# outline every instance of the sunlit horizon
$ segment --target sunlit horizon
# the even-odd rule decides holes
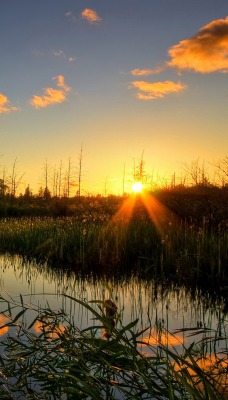
[[[102,180],[102,176],[93,180],[94,172],[86,170],[87,163],[83,160],[80,181],[80,195],[85,196],[93,196],[100,195],[105,197],[111,195],[123,196],[134,194],[139,194],[178,187],[189,187],[201,184],[208,184],[220,187],[225,185],[227,180],[227,173],[221,169],[227,167],[227,157],[213,162],[208,162],[198,159],[187,162],[183,161],[179,170],[162,175],[162,172],[150,166],[148,160],[145,161],[145,173],[146,177],[143,183],[139,181],[135,181],[133,167],[130,162],[127,170],[123,171],[117,166],[113,173],[113,178],[108,176]],[[29,189],[33,195],[37,195],[45,189],[46,183],[51,196],[64,197],[77,197],[79,188],[78,157],[73,158],[69,158],[53,165],[46,160],[41,163],[36,171],[31,168],[24,170],[18,158],[8,162],[8,164],[4,164],[4,154],[0,159],[1,163],[0,166],[1,171],[0,180],[6,187],[6,192],[11,193],[11,188],[14,181],[16,196],[22,195]],[[220,169],[217,167],[223,162],[224,164]],[[195,179],[191,177],[193,174],[198,175]],[[69,171],[69,164],[71,169]]]

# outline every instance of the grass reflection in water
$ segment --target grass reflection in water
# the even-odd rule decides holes
[[[5,264],[1,259],[1,289],[6,288],[7,278],[17,282],[18,291],[21,290],[20,279],[24,285],[22,293],[31,288],[30,296],[20,296],[14,292],[15,301],[4,293],[1,300],[1,331],[2,338],[1,367],[1,398],[11,399],[21,397],[35,399],[134,399],[181,399],[214,399],[225,398],[227,385],[227,319],[225,298],[215,296],[211,293],[187,289],[168,282],[157,282],[123,275],[121,279],[117,280],[105,278],[99,280],[94,276],[78,277],[71,273],[23,262],[21,258],[5,259]],[[111,322],[105,306],[108,299],[116,307],[111,315],[111,319],[115,317],[115,323]],[[103,335],[104,329],[108,330],[108,338]]]

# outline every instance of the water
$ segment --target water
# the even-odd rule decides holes
[[[163,327],[172,334],[181,329],[205,327],[217,332],[222,329],[223,335],[227,335],[228,324],[223,322],[226,318],[224,299],[218,299],[212,294],[203,294],[196,290],[192,291],[179,287],[162,283],[156,284],[151,280],[143,281],[133,277],[116,281],[112,279],[96,279],[92,276],[85,278],[79,277],[72,272],[66,272],[51,269],[44,265],[38,265],[34,262],[25,262],[18,256],[1,255],[0,260],[0,285],[1,295],[5,298],[9,298],[9,294],[14,300],[19,300],[21,294],[26,303],[42,307],[48,304],[53,311],[64,310],[70,317],[80,330],[94,323],[92,316],[86,309],[76,302],[63,295],[67,295],[85,301],[111,299],[117,306],[124,325],[138,319],[137,329],[148,329],[143,336],[152,343],[157,333]],[[185,330],[176,334],[176,339],[166,338],[171,344],[176,346],[192,342]],[[224,347],[224,342],[217,341],[217,351]],[[202,335],[194,336],[194,340],[200,339]],[[4,332],[0,330],[0,334],[5,334]]]
[[[205,347],[211,363],[217,361],[212,355],[227,352],[228,320],[226,313],[225,299],[216,297],[215,293],[208,293],[202,294],[198,289],[192,290],[162,282],[156,283],[152,280],[141,280],[133,276],[116,280],[112,278],[80,277],[73,272],[52,269],[45,265],[39,265],[34,262],[27,262],[18,256],[1,255],[0,260],[0,292],[2,297],[19,303],[22,301],[32,307],[23,317],[23,322],[27,327],[35,317],[33,308],[49,306],[54,312],[62,310],[68,314],[71,320],[78,328],[82,329],[97,323],[90,312],[84,307],[78,303],[74,299],[86,301],[110,299],[115,303],[124,325],[136,320],[135,330],[145,330],[139,350],[146,355],[151,354],[147,344],[152,345],[154,350],[160,342],[166,345],[172,347],[181,352],[183,345],[188,347],[193,341],[197,342],[207,335],[201,328],[212,329],[208,334],[212,337],[223,337],[224,339],[217,340]],[[3,314],[6,303],[0,302],[0,327],[7,322]],[[0,330],[0,340],[5,338],[7,334],[13,335],[12,331],[5,327]],[[33,332],[40,333],[40,324],[34,324],[32,328]],[[20,311],[19,307],[12,311],[16,314]],[[1,346],[1,354],[5,350]],[[116,398],[121,398],[116,392]],[[189,336],[193,332],[198,334]]]

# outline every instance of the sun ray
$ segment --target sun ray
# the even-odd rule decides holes
[[[164,228],[166,228],[169,223],[173,221],[176,217],[171,211],[158,200],[154,196],[147,192],[145,192],[141,194],[142,201],[151,219],[155,225],[158,230],[158,231],[162,236],[164,233]]]
[[[124,222],[125,224],[129,224],[130,220],[131,220],[135,204],[136,200],[136,195],[135,197],[134,195],[129,197],[125,200],[120,208],[113,217],[112,220],[114,222]]]

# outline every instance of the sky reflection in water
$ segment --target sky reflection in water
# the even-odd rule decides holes
[[[137,329],[147,329],[144,333],[142,348],[147,344],[157,345],[159,341],[170,346],[178,347],[198,340],[202,337],[202,333],[195,336],[191,340],[187,331],[179,332],[174,335],[175,330],[186,328],[206,328],[218,330],[223,317],[223,304],[215,303],[208,298],[193,295],[183,288],[173,287],[171,289],[161,285],[157,286],[152,282],[147,282],[134,278],[117,283],[111,280],[83,280],[72,274],[51,270],[45,266],[41,266],[34,263],[25,263],[20,257],[0,256],[0,283],[1,295],[6,298],[8,294],[18,301],[19,295],[23,296],[24,302],[44,307],[48,304],[55,311],[64,309],[79,329],[95,323],[88,311],[79,304],[70,299],[63,296],[65,294],[84,301],[110,299],[114,301],[122,318],[123,324],[127,324],[134,320],[139,319]],[[3,326],[6,322],[5,317],[0,313],[0,325]],[[0,331],[0,335],[5,335],[8,328],[4,328]],[[218,351],[225,344],[221,342],[217,342]],[[42,327],[37,325],[34,328],[38,333]],[[227,329],[224,324],[221,329]],[[224,330],[223,334],[228,334]]]

